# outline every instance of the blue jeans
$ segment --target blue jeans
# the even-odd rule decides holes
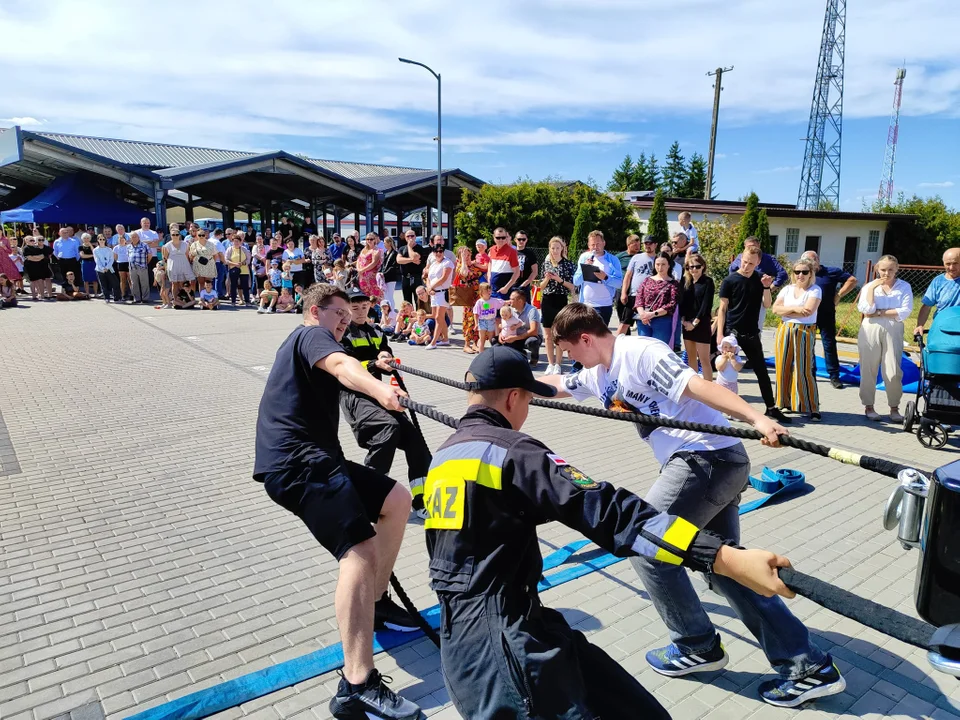
[[[645,337],[653,337],[663,342],[672,348],[673,326],[673,316],[666,316],[656,317],[652,319],[650,325],[647,325],[638,319],[636,324],[638,335]]]
[[[742,443],[722,450],[677,453],[662,467],[659,477],[644,499],[658,510],[682,517],[697,526],[739,543],[740,537],[738,506],[741,494],[748,482],[750,462]],[[787,608],[779,597],[765,598],[729,578],[711,575],[712,587],[726,598],[731,607],[758,641],[772,667],[784,678],[796,679],[809,675],[825,661],[825,654],[810,642],[808,630]],[[661,618],[667,626],[672,641],[684,654],[705,652],[713,646],[717,631],[704,610],[684,567],[634,557],[631,561]]]
[[[216,280],[216,290],[218,297],[222,299],[226,298],[226,287],[227,269],[225,264],[221,262],[216,262],[217,275]]]
[[[820,337],[823,348],[825,365],[828,374],[831,379],[839,378],[839,372],[840,368],[836,340],[836,322],[835,313],[831,314],[826,313],[820,309],[818,316],[817,327],[820,332]]]

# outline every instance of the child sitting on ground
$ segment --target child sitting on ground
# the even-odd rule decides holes
[[[5,308],[14,307],[18,304],[18,300],[16,296],[16,289],[14,283],[10,280],[6,274],[0,274],[0,308]]]
[[[499,339],[501,343],[506,342],[507,339],[517,334],[516,329],[524,323],[515,314],[512,307],[508,305],[503,305],[499,311],[501,322],[501,329],[499,335]]]
[[[276,304],[276,313],[291,313],[295,308],[295,303],[291,288],[287,287],[283,287]]]
[[[302,314],[303,308],[303,302],[302,298],[303,294],[303,287],[299,284],[295,284],[294,289],[294,302],[295,308],[294,312],[297,314]]]
[[[199,296],[201,310],[217,310],[219,302],[217,294],[213,289],[213,285],[212,280],[208,279],[204,281],[204,288],[200,291]]]
[[[425,345],[429,343],[433,335],[435,326],[435,322],[432,318],[428,318],[426,312],[422,309],[416,310],[416,320],[411,327],[410,334],[409,345]]]
[[[744,365],[739,356],[740,349],[736,338],[731,334],[722,339],[719,349],[720,353],[716,361],[716,368],[718,372],[715,382],[719,385],[738,395],[738,374]]]
[[[189,281],[183,283],[174,300],[174,309],[188,309],[193,307],[198,303],[194,295],[191,282]]]
[[[415,313],[412,303],[408,301],[402,301],[393,329],[394,337],[400,340],[404,340],[409,339],[410,333],[410,329],[415,319]]]
[[[171,285],[167,278],[165,263],[159,262],[155,267],[153,271],[155,286],[159,289],[160,297],[160,304],[154,307],[154,309],[168,309],[173,308],[173,303],[171,297]]]
[[[61,292],[56,295],[56,300],[61,301],[88,300],[90,296],[77,290],[74,273],[71,271],[66,273],[66,276],[61,286]]]
[[[484,282],[479,284],[479,297],[473,308],[473,313],[477,319],[479,336],[478,351],[483,352],[486,342],[492,341],[497,332],[498,313],[505,303],[502,299],[492,298],[492,286],[488,283]]]
[[[383,301],[380,306],[381,311],[380,326],[384,333],[389,336],[393,335],[398,315],[397,311],[393,310],[388,302]]]
[[[259,295],[259,304],[258,313],[272,313],[278,301],[278,294],[270,280],[266,280],[264,284],[264,288]]]

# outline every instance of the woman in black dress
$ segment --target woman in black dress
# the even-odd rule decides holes
[[[91,297],[99,294],[98,285],[98,281],[96,273],[96,265],[93,253],[92,236],[88,233],[83,233],[81,237],[81,245],[79,249],[79,255],[81,266],[81,280],[84,286],[83,292]]]
[[[41,245],[42,238],[27,235],[24,239],[25,243],[22,252],[24,259],[24,271],[30,282],[30,287],[33,299],[38,300],[42,298],[46,300],[52,299],[52,273],[49,260],[52,250]]]
[[[383,276],[384,284],[384,300],[389,303],[391,310],[395,310],[394,299],[394,295],[396,287],[401,278],[400,267],[397,261],[398,254],[393,237],[388,236],[384,238],[384,242],[385,250],[380,270]]]
[[[694,371],[698,371],[698,360],[704,379],[712,383],[712,368],[710,360],[711,326],[711,317],[715,288],[714,282],[707,272],[706,260],[699,254],[694,252],[686,255],[680,306],[683,339],[689,365]]]

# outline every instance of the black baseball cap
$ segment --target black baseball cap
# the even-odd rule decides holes
[[[501,346],[493,346],[480,354],[473,360],[465,376],[466,382],[473,383],[475,390],[492,390],[518,388],[527,390],[538,396],[553,397],[557,394],[557,388],[535,380],[533,373],[524,355],[512,348]]]
[[[645,244],[656,243],[657,241],[653,236],[649,234],[645,234],[642,239],[642,242]]]
[[[365,293],[358,289],[355,288],[348,291],[348,296],[351,303],[369,301],[370,297]]]

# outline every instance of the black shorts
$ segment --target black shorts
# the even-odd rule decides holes
[[[129,262],[121,262],[117,261],[117,268],[118,272],[129,272]]]
[[[322,546],[339,561],[349,549],[375,536],[373,524],[377,522],[386,497],[396,484],[394,480],[372,469],[350,461],[323,456],[307,464],[264,475],[264,486],[271,499],[300,518]]]
[[[626,325],[632,325],[635,319],[636,309],[634,305],[635,299],[635,295],[628,295],[626,304],[622,302],[618,293],[616,300],[616,307],[620,323]]]
[[[541,320],[543,328],[551,328],[556,317],[560,310],[568,304],[568,296],[565,294],[543,294],[541,298]]]

